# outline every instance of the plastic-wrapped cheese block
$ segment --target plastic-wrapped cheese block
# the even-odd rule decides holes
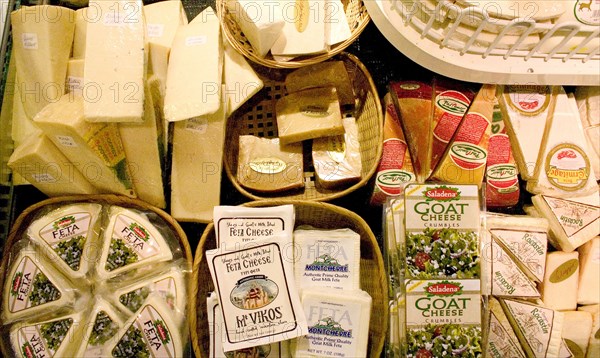
[[[223,82],[225,87],[223,94],[226,98],[227,104],[227,117],[262,89],[264,85],[263,82],[244,57],[238,52],[224,39],[223,41],[224,47]]]
[[[239,137],[239,152],[237,174],[237,178],[241,185],[248,189],[263,192],[277,192],[294,189],[303,188],[304,184],[303,166],[302,143],[294,143],[286,145],[280,145],[280,141],[278,138],[270,139],[245,135]]]
[[[303,67],[290,73],[286,76],[285,83],[286,88],[289,93],[296,92],[306,89],[320,87],[333,86],[336,88],[339,101],[341,105],[355,105],[355,96],[353,86],[343,61],[327,61]]]
[[[221,93],[223,53],[219,20],[210,6],[197,16],[203,21],[193,21],[189,24],[179,27],[173,42],[169,59],[164,107],[164,115],[166,120],[170,122],[184,120],[214,113],[221,107]],[[199,58],[203,59],[202,64],[197,63]]]
[[[92,182],[94,186],[103,192],[122,194],[132,197],[134,193],[118,128],[116,124],[110,123],[88,123],[83,114],[84,101],[83,97],[66,94],[62,96],[60,100],[45,107],[34,119],[36,123],[75,167]]]
[[[75,277],[80,278],[86,275],[96,259],[95,246],[100,230],[100,220],[101,206],[97,204],[84,204],[67,205],[49,212],[38,218],[30,224],[27,234],[37,244],[42,246],[42,250],[50,259],[54,266],[58,268],[68,277]]]
[[[492,264],[493,269],[492,276],[492,295],[499,297],[511,297],[528,299],[533,298],[539,298],[540,294],[537,290],[534,284],[519,268],[513,260],[500,245],[493,241],[492,247],[494,260]]]
[[[48,137],[40,133],[31,135],[18,146],[12,154],[7,164],[13,170],[14,174],[19,174],[43,193],[49,196],[55,196],[71,194],[97,194],[99,192],[78,169],[74,168],[70,162]]]
[[[567,346],[572,353],[574,357],[585,357],[588,347],[589,339],[592,333],[592,329],[593,321],[591,312],[581,311],[568,311],[564,313],[564,318],[562,336]]]
[[[600,237],[596,237],[578,248],[580,265],[579,272],[578,297],[577,302],[582,305],[599,304],[600,302]]]
[[[73,357],[86,358],[90,358],[101,357],[105,350],[107,345],[115,340],[117,332],[123,327],[123,323],[121,314],[117,313],[109,303],[98,297],[93,303],[93,308],[87,314],[87,320],[82,327],[77,327],[77,329],[83,329],[82,339],[80,344]]]
[[[487,351],[488,357],[499,358],[505,358],[509,357],[516,358],[525,358],[525,354],[519,343],[518,339],[505,314],[498,300],[492,296],[489,300],[490,316],[489,320],[488,343]]]
[[[156,267],[156,264],[172,259],[173,254],[164,237],[144,215],[129,209],[113,206],[109,212],[109,221],[103,233],[102,250],[96,269],[96,275],[101,281],[135,269]]]
[[[84,59],[70,59],[68,64],[66,82],[66,93],[73,93],[77,95],[83,96],[84,84]]]
[[[68,357],[73,356],[80,340],[80,335],[79,330],[82,323],[82,317],[81,313],[77,313],[50,320],[32,324],[24,323],[20,323],[13,326],[10,331],[10,340],[12,344],[13,350],[18,356],[23,358],[36,357]]]
[[[144,82],[146,70],[145,63],[145,26],[142,8],[142,1],[138,0],[119,1],[111,0],[90,0],[90,8],[96,9],[98,13],[96,21],[89,20],[87,27],[84,80],[86,88],[84,106],[84,114],[87,121],[94,122],[143,122]]]
[[[11,19],[14,53],[16,61],[17,79],[16,85],[20,88],[20,100],[28,117],[32,118],[48,104],[56,101],[64,94],[66,73],[74,34],[75,24],[73,20],[75,16],[74,11],[62,6],[42,5],[38,6],[24,6],[11,13]]]
[[[600,306],[596,304],[597,305],[579,306],[577,311],[583,311],[591,313],[593,322],[592,329],[591,333],[589,337],[587,353],[586,358],[596,358],[600,352]]]
[[[573,252],[569,253],[558,251],[548,253],[547,257],[546,270],[544,280],[539,287],[542,295],[542,300],[546,307],[556,310],[575,310],[577,306],[577,298],[579,275],[579,256],[578,252]]]
[[[89,7],[85,7],[75,11],[75,23],[74,36],[72,50],[72,59],[83,59],[85,56],[86,47],[87,27],[88,22],[98,15],[95,8],[90,9]]]
[[[42,313],[46,314],[73,303],[73,292],[67,280],[53,268],[51,263],[45,259],[31,247],[24,247],[15,257],[11,264],[9,273],[5,281],[2,315],[5,323],[26,317],[33,317]]]
[[[297,287],[302,290],[313,287],[330,288],[341,290],[360,290],[360,235],[349,229],[327,230],[294,230],[294,267]]]
[[[275,56],[291,56],[322,53],[328,50],[325,38],[325,6],[326,2],[321,0],[308,0],[300,2],[295,2],[295,0],[283,0],[279,2],[284,19],[284,24],[280,35],[271,48],[271,54]],[[290,16],[290,6],[293,10],[294,16]]]
[[[340,104],[338,100],[337,92],[334,87],[325,87],[323,88],[315,88],[292,93],[279,99],[276,104],[276,111],[278,134],[281,144],[287,144],[327,136],[332,136],[344,134],[344,128],[341,115]]]
[[[341,185],[351,184],[361,179],[362,166],[358,128],[355,117],[347,117],[342,120],[345,131],[343,135],[323,137],[314,139],[312,145],[312,152],[313,164],[315,168],[316,182],[318,186],[325,188],[332,188]]]

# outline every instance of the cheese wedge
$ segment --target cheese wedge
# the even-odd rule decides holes
[[[578,248],[580,264],[579,273],[578,296],[577,302],[581,305],[598,304],[600,303],[600,238],[598,236]]]
[[[226,117],[228,117],[244,103],[247,101],[262,89],[264,84],[260,78],[242,55],[238,52],[225,40],[223,40],[224,48],[223,80],[224,88],[223,94],[228,106]]]
[[[499,297],[511,297],[528,299],[529,298],[537,298],[541,297],[534,284],[519,268],[517,265],[500,245],[493,241],[492,245],[492,249],[494,260],[492,264],[493,269],[492,276],[492,295]]]
[[[492,296],[489,300],[490,315],[489,320],[488,342],[487,353],[488,357],[495,358],[504,358],[508,357],[519,358],[525,358],[525,354],[519,343],[518,339],[498,300]]]
[[[77,59],[82,59],[85,57],[86,47],[87,27],[88,21],[99,21],[100,13],[99,9],[95,8],[84,7],[75,11],[75,24],[73,44],[72,51],[72,58]]]
[[[90,8],[97,9],[100,13],[98,21],[89,21],[87,28],[85,58],[85,70],[84,74],[85,90],[84,115],[87,121],[94,122],[143,122],[144,87],[143,82],[145,78],[145,26],[142,8],[142,0],[90,0]]]
[[[17,85],[20,90],[20,100],[28,117],[32,118],[48,104],[57,101],[65,92],[64,86],[68,62],[73,41],[75,25],[73,20],[75,16],[74,11],[61,6],[45,5],[25,6],[11,13],[11,19],[14,53],[16,61],[17,79]]]
[[[123,327],[123,323],[121,314],[117,313],[109,303],[101,298],[96,298],[91,309],[87,315],[87,320],[82,327],[77,329],[83,329],[81,344],[75,352],[74,357],[89,358],[101,357],[106,347],[110,342],[115,340],[117,332]]]
[[[213,217],[213,207],[219,205],[224,148],[226,119],[225,114],[227,105],[223,105],[216,113],[175,123],[173,131],[173,142],[171,172],[171,215],[178,220],[209,223]]]
[[[583,198],[572,198],[572,200],[563,199],[542,195],[537,195],[532,198],[533,203],[538,212],[547,219],[550,225],[550,234],[549,239],[552,245],[556,248],[566,252],[571,252],[596,236],[600,234],[600,198],[597,193],[591,195],[588,201]],[[589,204],[590,200],[594,204]]]
[[[295,2],[295,0],[283,0],[278,3],[280,4],[285,22],[280,35],[271,48],[271,54],[274,56],[292,56],[323,53],[327,51],[329,47],[326,43],[325,28],[325,6],[326,2],[321,0],[310,0],[299,2]]]
[[[9,62],[5,73],[6,79],[2,99],[0,115],[0,131],[3,133],[9,133],[9,127],[12,121],[14,102],[16,68],[15,63],[14,56],[11,56],[11,60]],[[9,157],[16,147],[10,143],[10,137],[6,145],[0,146],[0,156],[3,158]],[[3,185],[9,186],[12,178],[14,183],[14,176],[9,178],[10,171],[6,170],[0,174],[0,183]],[[14,173],[18,176],[21,175]]]
[[[31,136],[39,135],[41,129],[34,123],[33,119],[26,114],[24,105],[21,101],[21,91],[19,88],[19,83],[17,78],[16,80],[14,90],[13,104],[12,119],[11,136],[14,142],[15,148],[18,148],[25,140]]]
[[[66,84],[66,93],[73,93],[77,95],[83,96],[84,86],[84,59],[70,59],[68,63],[67,71]]]
[[[58,101],[47,106],[34,118],[35,123],[41,128],[48,137],[59,149],[90,182],[102,192],[123,194],[131,197],[135,195],[133,189],[119,132],[117,125],[112,123],[89,123],[84,118],[84,101],[83,97],[66,94]]]
[[[598,358],[600,351],[600,306],[596,304],[597,305],[579,306],[577,311],[582,311],[591,313],[593,322],[592,326],[592,330],[589,337],[587,353],[585,358]]]
[[[574,357],[585,357],[588,349],[589,338],[592,333],[592,329],[593,321],[591,312],[581,311],[568,311],[564,313],[564,321],[563,325],[562,336],[567,346],[572,353]]]
[[[574,310],[577,306],[577,296],[579,276],[579,256],[578,252],[573,252],[569,253],[558,251],[548,253],[547,257],[546,270],[544,280],[539,287],[542,295],[542,300],[546,307],[557,310]]]
[[[590,161],[595,174],[596,178],[600,178],[600,86],[589,87],[585,86],[581,86],[576,89],[575,94],[581,121],[588,141],[588,154],[590,157]]]
[[[345,41],[353,35],[349,25],[344,6],[341,0],[326,0],[324,7],[325,15],[324,21],[325,25],[325,45],[332,46]]]
[[[209,7],[197,16],[204,20],[179,27],[173,41],[167,75],[166,92],[164,106],[165,119],[171,122],[189,119],[217,112],[221,106],[221,93],[223,54],[221,39],[219,20],[213,10]],[[199,65],[198,58],[205,58],[205,62]]]
[[[297,92],[306,89],[319,87],[334,86],[336,89],[339,101],[342,106],[347,105],[354,105],[356,100],[352,83],[343,61],[326,61],[317,64],[309,65],[293,71],[286,76],[285,83],[286,88],[289,93]]]

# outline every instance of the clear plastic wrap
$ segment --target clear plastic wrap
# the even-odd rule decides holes
[[[289,93],[297,92],[307,89],[320,87],[335,86],[339,100],[342,106],[355,104],[355,96],[353,86],[343,61],[327,61],[297,69],[286,76],[285,83],[286,88]]]

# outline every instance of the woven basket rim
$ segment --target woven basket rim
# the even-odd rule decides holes
[[[341,190],[333,193],[315,198],[307,199],[303,199],[309,201],[322,202],[334,200],[345,196],[368,184],[368,183],[377,170],[379,160],[377,160],[360,180],[352,185]],[[341,60],[345,57],[356,66],[365,76],[369,84],[370,91],[373,95],[376,106],[377,115],[381,122],[383,124],[383,111],[380,98],[373,79],[365,65],[361,62],[357,56],[347,52],[341,52],[338,56]],[[266,197],[250,191],[242,186],[238,181],[231,163],[225,159],[224,164],[225,171],[228,178],[234,187],[243,195],[252,200],[257,201],[267,200],[271,201],[281,200],[276,197]],[[379,136],[380,140],[377,141],[374,157],[380,159],[383,151],[383,125],[379,127]],[[228,121],[232,118],[227,118]]]

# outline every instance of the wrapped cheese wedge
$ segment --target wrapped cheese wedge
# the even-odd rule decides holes
[[[92,304],[93,305],[91,311],[87,312],[87,320],[82,327],[77,329],[83,329],[82,337],[81,343],[74,353],[74,357],[91,358],[100,357],[105,352],[106,346],[116,339],[117,332],[123,327],[122,315],[113,309],[109,303],[100,298],[96,298]]]
[[[301,91],[305,89],[321,87],[334,86],[336,89],[339,101],[342,106],[355,104],[355,96],[352,83],[343,61],[327,61],[303,67],[292,72],[287,75],[285,81],[286,90],[291,93]]]
[[[577,302],[581,305],[600,304],[600,238],[598,236],[578,248],[580,264],[579,273],[578,296]]]
[[[73,93],[80,96],[83,96],[84,84],[84,65],[85,61],[82,59],[70,59],[68,63],[67,71],[66,84],[66,93]]]
[[[281,33],[270,49],[273,56],[293,56],[311,54],[319,54],[327,51],[329,47],[326,43],[325,28],[325,7],[326,1],[318,0],[307,0],[300,2],[295,2],[295,0],[281,0],[276,8],[282,12],[284,19],[284,25],[281,30]],[[294,16],[289,16],[290,8],[294,9]]]
[[[256,73],[244,57],[231,46],[227,40],[223,39],[224,51],[223,76],[223,95],[226,99],[227,103],[227,111],[226,116],[227,118],[244,103],[252,97],[262,89],[264,85],[263,81]]]
[[[573,355],[573,357],[585,357],[588,350],[589,338],[592,333],[593,320],[591,312],[581,311],[566,311],[564,314],[564,320],[562,334],[563,340]],[[593,355],[599,352],[589,352]]]
[[[511,297],[528,299],[541,297],[534,284],[522,271],[502,247],[493,240],[492,249],[494,260],[492,264],[492,295],[499,297]]]
[[[586,358],[594,358],[598,356],[597,353],[600,352],[600,306],[596,304],[596,305],[579,306],[577,310],[591,313],[593,322],[592,325],[592,329],[591,333],[589,337],[587,353]]]
[[[498,300],[492,296],[488,301],[490,312],[489,322],[488,341],[487,353],[489,357],[498,358],[504,358],[508,357],[519,358],[526,358],[525,354],[519,343],[518,339]]]
[[[579,275],[579,256],[578,252],[571,252],[569,253],[558,251],[547,254],[546,272],[543,281],[539,287],[542,295],[542,300],[545,306],[552,309],[564,311],[565,310],[575,310],[577,306],[577,299]]]

